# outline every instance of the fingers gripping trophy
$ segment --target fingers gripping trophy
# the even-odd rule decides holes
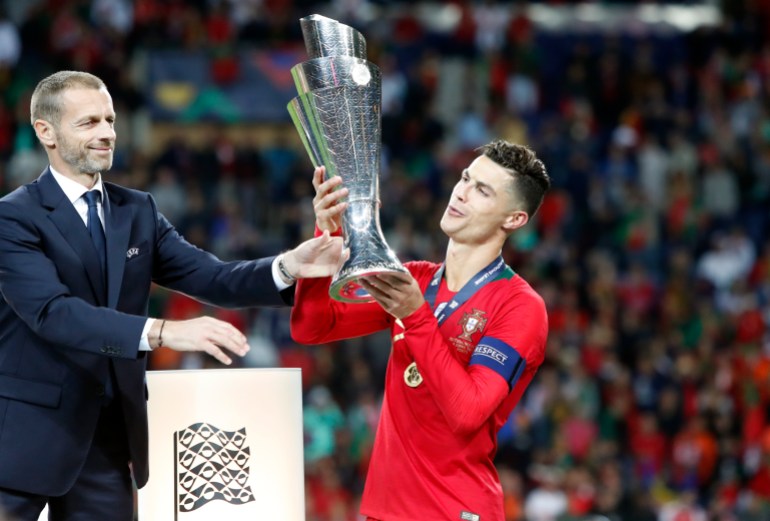
[[[291,70],[298,93],[287,107],[314,167],[324,166],[327,178],[339,175],[348,189],[347,206],[342,218],[342,230],[346,247],[350,249],[350,256],[331,280],[330,295],[336,300],[353,303],[368,302],[373,298],[356,282],[360,277],[377,273],[406,271],[394,253],[386,244],[379,222],[379,175],[381,144],[381,76],[378,66],[366,60],[366,42],[361,33],[335,20],[318,15],[312,15],[299,20],[310,60],[295,65]]]

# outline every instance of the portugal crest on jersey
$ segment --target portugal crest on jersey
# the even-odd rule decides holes
[[[463,332],[458,338],[467,341],[472,341],[472,335],[478,331],[482,331],[487,321],[486,314],[485,312],[474,308],[471,313],[465,312],[459,323]]]

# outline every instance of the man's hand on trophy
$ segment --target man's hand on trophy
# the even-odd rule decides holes
[[[295,248],[283,254],[283,265],[289,276],[295,279],[306,278],[328,277],[333,275],[348,258],[350,253],[349,249],[343,248],[343,239],[339,236],[331,236],[328,230],[325,230],[321,236],[310,239],[302,243]]]
[[[336,232],[341,225],[342,214],[347,207],[347,203],[340,201],[348,195],[348,188],[341,187],[342,179],[339,175],[324,181],[325,171],[325,167],[322,166],[315,169],[312,182],[316,192],[313,202],[313,206],[316,217],[316,224],[320,230],[332,233]]]

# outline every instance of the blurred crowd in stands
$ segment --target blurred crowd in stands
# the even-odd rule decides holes
[[[729,2],[723,23],[690,31],[552,31],[537,26],[518,2],[456,0],[451,5],[458,22],[441,32],[416,14],[391,2],[282,0],[41,0],[13,3],[0,15],[0,192],[5,193],[37,176],[47,164],[29,126],[29,96],[38,79],[58,69],[82,69],[105,79],[117,109],[118,152],[109,180],[152,191],[164,213],[190,241],[226,259],[271,255],[313,234],[311,165],[293,129],[259,140],[248,129],[230,134],[218,122],[200,122],[204,140],[194,147],[185,137],[193,125],[185,122],[164,143],[155,142],[142,69],[143,59],[155,49],[213,50],[225,61],[211,71],[227,75],[226,57],[240,47],[304,49],[298,18],[317,12],[351,24],[366,35],[370,58],[383,72],[382,228],[401,259],[441,259],[447,242],[437,226],[451,188],[479,145],[498,137],[532,146],[546,163],[555,185],[534,222],[513,236],[503,255],[544,296],[549,310],[550,331],[546,361],[500,435],[497,461],[505,495],[506,521],[699,521],[770,521],[770,40],[768,1]],[[354,521],[377,423],[389,337],[380,335],[323,346],[299,346],[289,338],[288,310],[219,311],[157,288],[150,313],[175,320],[206,313],[230,320],[251,337],[252,350],[241,367],[289,366],[303,369],[307,521]],[[205,358],[160,350],[151,355],[154,369],[216,366]]]

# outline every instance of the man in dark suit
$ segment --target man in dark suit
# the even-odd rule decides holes
[[[186,242],[158,210],[151,195],[103,181],[101,174],[111,167],[116,136],[114,126],[116,116],[108,90],[100,79],[87,73],[66,71],[51,75],[38,83],[31,100],[31,123],[48,156],[50,167],[35,181],[0,199],[0,382],[0,505],[19,521],[36,520],[47,503],[51,520],[128,521],[134,518],[131,472],[138,488],[148,481],[147,448],[148,438],[145,375],[148,352],[161,345],[180,351],[205,351],[225,364],[248,351],[247,339],[230,324],[207,316],[178,322],[147,317],[150,288],[153,282],[213,304],[228,307],[291,305],[295,277],[329,276],[343,257],[341,240],[327,236],[310,240],[277,257],[226,263]]]

